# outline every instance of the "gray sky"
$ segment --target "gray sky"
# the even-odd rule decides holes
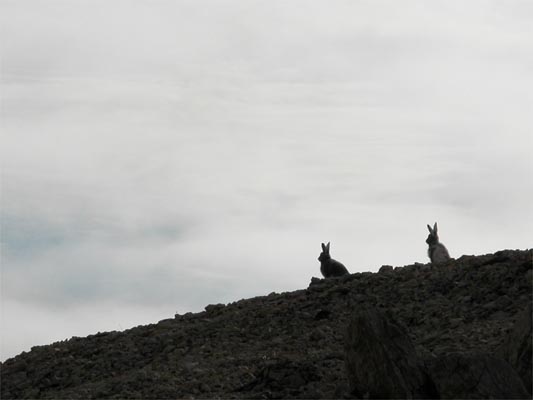
[[[532,160],[533,6],[532,1],[282,1],[2,0],[0,4],[1,70],[1,296],[2,314],[1,359],[12,356],[35,345],[106,330],[120,330],[170,317],[176,312],[198,311],[208,304],[306,287],[311,277],[319,275],[320,242],[332,241],[332,255],[353,271],[376,271],[383,264],[400,265],[426,261],[426,224],[438,221],[441,239],[454,257],[531,246],[533,206]]]

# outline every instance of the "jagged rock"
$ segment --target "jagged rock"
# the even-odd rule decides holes
[[[436,394],[432,385],[425,372],[423,363],[419,359],[406,331],[399,325],[392,321],[391,317],[375,309],[366,309],[355,313],[348,327],[345,346],[346,368],[352,393],[358,397],[384,399],[407,398],[434,398]]]
[[[394,271],[394,270],[393,266],[387,265],[382,265],[379,270],[378,272],[381,273],[390,273]]]
[[[485,399],[489,398],[504,399],[526,399],[530,397],[519,376],[509,363],[499,358],[484,354],[451,353],[433,359],[427,362],[429,374],[441,399]]]
[[[219,314],[223,309],[224,311],[225,305],[223,304],[210,304],[205,307],[205,311],[209,314],[211,315],[215,314]]]
[[[532,328],[532,314],[533,310],[531,302],[520,314],[516,321],[513,329],[500,349],[500,353],[513,367],[517,371],[529,393],[532,394]]]

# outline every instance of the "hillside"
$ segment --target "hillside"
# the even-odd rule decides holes
[[[69,398],[73,399],[106,398],[321,398],[365,396],[350,389],[345,366],[345,343],[347,327],[354,314],[361,310],[381,310],[406,332],[420,359],[427,360],[453,354],[487,354],[507,358],[520,316],[532,304],[532,281],[533,251],[505,250],[490,255],[461,257],[444,265],[416,264],[403,267],[382,267],[379,273],[364,272],[326,280],[314,278],[307,289],[242,300],[225,305],[208,305],[204,312],[176,316],[151,325],[141,326],[121,332],[107,332],[36,347],[1,364],[1,398]],[[531,385],[520,366],[517,370],[531,393]],[[529,354],[528,368],[531,375],[531,343],[525,354]]]

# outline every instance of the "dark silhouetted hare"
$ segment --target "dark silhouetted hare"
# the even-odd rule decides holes
[[[430,232],[425,242],[429,245],[428,251],[428,255],[432,263],[435,264],[442,263],[450,260],[449,254],[446,248],[443,244],[439,242],[437,224],[436,221],[432,230],[431,225],[427,225],[428,230]]]
[[[321,244],[322,248],[322,252],[318,258],[321,264],[320,270],[322,274],[325,278],[341,276],[349,274],[349,273],[345,266],[341,263],[331,258],[329,251],[330,247],[329,241],[327,245]]]

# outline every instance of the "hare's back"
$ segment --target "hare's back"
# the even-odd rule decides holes
[[[349,274],[349,273],[345,266],[341,263],[335,260],[331,260],[331,261],[328,267],[328,276],[340,276],[344,275]]]

